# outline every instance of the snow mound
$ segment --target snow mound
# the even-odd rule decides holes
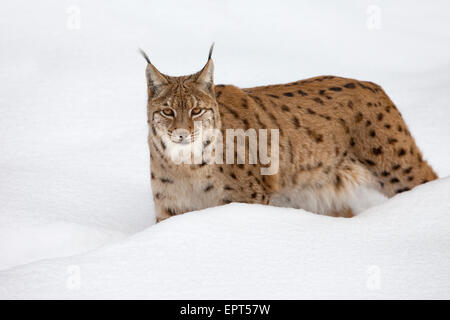
[[[58,257],[69,256],[81,253],[124,238],[124,234],[120,232],[97,227],[85,226],[78,224],[61,221],[48,221],[32,219],[17,219],[12,223],[0,226],[0,270],[14,266],[24,264],[43,259]]]
[[[233,204],[178,216],[151,227],[125,240],[79,256],[46,260],[0,272],[0,298],[179,298],[232,299],[369,298],[450,298],[450,214],[450,177],[421,186],[402,194],[351,219],[337,218],[315,215],[302,210],[286,209],[255,205]]]

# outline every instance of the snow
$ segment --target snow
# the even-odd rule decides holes
[[[125,238],[125,234],[113,230],[88,226],[56,220],[43,221],[43,219],[21,219],[19,218],[1,227],[0,238],[0,252],[2,256],[1,268],[4,269],[32,261],[61,256],[69,256],[84,252],[88,249],[98,247]]]
[[[84,255],[46,260],[0,273],[0,298],[154,298],[203,299],[212,298],[238,299],[345,298],[449,298],[450,279],[448,271],[450,267],[449,235],[450,219],[450,179],[446,178],[417,188],[408,194],[402,194],[352,219],[325,217],[299,210],[255,205],[236,204],[190,213],[167,220],[125,240]],[[67,284],[72,274],[67,271],[75,266],[79,273],[79,285],[72,287]]]
[[[447,18],[448,2],[377,1],[372,2],[382,10],[380,30],[366,28],[368,2],[352,1],[338,5],[332,0],[318,3],[213,1],[182,2],[138,1],[126,4],[118,1],[42,1],[35,3],[8,0],[1,3],[0,23],[0,298],[416,298],[450,298],[449,252],[450,136],[450,100],[447,93],[450,83],[450,22]],[[136,50],[142,46],[161,72],[177,75],[190,73],[202,68],[213,40],[217,43],[214,54],[216,83],[232,83],[243,87],[292,81],[322,74],[333,74],[373,81],[382,85],[400,109],[425,156],[441,178],[368,209],[352,220],[319,216],[300,210],[236,204],[191,213],[154,225],[154,212],[149,179],[149,157],[146,142],[146,92],[144,76],[145,63]],[[66,27],[74,8],[80,9],[80,28]]]

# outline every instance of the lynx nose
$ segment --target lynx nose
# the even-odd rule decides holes
[[[174,132],[173,137],[175,138],[176,142],[181,143],[185,143],[187,139],[189,136],[189,132],[185,129],[176,129]]]
[[[184,133],[178,133],[178,139],[181,141],[186,139],[188,135],[188,133],[186,132],[182,132]]]

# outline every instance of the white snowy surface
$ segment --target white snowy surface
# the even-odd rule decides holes
[[[352,219],[325,217],[298,210],[255,205],[234,204],[187,214],[170,219],[117,243],[84,255],[46,260],[0,273],[0,298],[185,298],[271,299],[288,298],[450,298],[450,250],[450,214],[450,179],[446,178],[417,188],[409,193],[401,195]],[[70,273],[74,266],[78,270],[76,275]]]
[[[450,298],[449,216],[450,172],[450,97],[450,21],[446,15],[450,7],[447,1],[383,1],[257,2],[227,1],[42,1],[38,2],[3,0],[0,15],[0,271],[0,298],[353,298]],[[401,111],[426,158],[442,179],[400,195],[351,219],[338,219],[314,215],[304,211],[237,204],[187,214],[154,226],[154,214],[149,178],[149,157],[146,142],[146,92],[144,74],[145,63],[137,53],[138,45],[147,50],[151,59],[162,72],[174,75],[188,74],[202,68],[211,41],[215,41],[216,83],[232,83],[243,87],[292,81],[322,74],[332,74],[373,81],[383,86]],[[381,11],[381,29],[373,30],[366,27],[368,5],[376,5]],[[74,30],[66,27],[74,8],[80,8],[80,28]],[[80,270],[79,285],[74,285],[74,271]]]

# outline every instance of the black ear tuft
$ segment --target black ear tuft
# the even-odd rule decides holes
[[[146,53],[140,48],[139,47],[139,51],[144,58],[147,62],[149,64],[151,64],[150,60]]]
[[[213,42],[211,46],[209,51],[208,60],[210,60],[212,56],[213,51],[215,43]]]
[[[214,64],[212,59],[211,59],[214,47],[214,43],[213,42],[210,48],[207,62],[200,72],[197,73],[197,77],[196,81],[208,91],[212,91],[214,80],[213,82],[214,74]]]

